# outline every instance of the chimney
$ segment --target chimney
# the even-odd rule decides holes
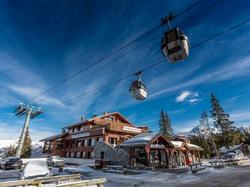
[[[80,119],[81,122],[85,120],[85,116],[82,115]]]

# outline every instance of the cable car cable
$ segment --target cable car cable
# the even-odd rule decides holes
[[[199,42],[196,44],[190,47],[190,48],[194,48],[199,46],[202,45],[202,44],[207,42],[224,34],[235,29],[239,28],[241,26],[246,24],[250,22],[250,19],[247,20],[239,24],[233,26],[224,30],[224,31],[218,33],[200,42]]]
[[[141,44],[136,46],[137,47],[132,48],[121,55],[115,59],[106,63],[101,66],[96,68],[97,69],[93,69],[93,71],[91,71],[84,75],[84,77],[87,76],[87,75],[97,71],[97,70],[102,69],[111,64],[118,61],[132,52],[148,44],[154,40],[158,39],[159,36],[162,35],[162,32],[159,33],[154,36],[149,40],[148,40],[145,42]],[[72,83],[71,85],[66,88],[69,88],[74,85]]]
[[[224,34],[240,27],[250,22],[250,19],[249,19],[245,21],[240,23],[240,24],[235,25],[228,28],[223,31],[216,34],[192,46],[189,48],[193,48],[192,49],[204,44],[205,43],[214,39]],[[102,86],[96,88],[87,92],[82,93],[69,99],[65,100],[66,102],[70,102],[75,99],[84,96],[82,95],[87,95],[98,90],[105,88],[111,85],[116,84],[126,79],[134,76],[135,74],[136,73],[131,73],[111,83],[108,83]],[[159,65],[164,63],[165,61],[165,59],[163,59],[156,63],[150,65],[145,68],[141,69],[140,71],[144,72],[153,68]]]
[[[150,42],[158,38],[158,36],[162,35],[165,32],[161,32],[157,34],[154,37],[147,41],[142,44],[139,45],[127,51],[123,54],[114,60],[112,61],[110,61],[106,63],[102,66],[99,67],[88,73],[89,74],[103,68],[108,65],[115,62],[116,61],[120,60],[120,59],[129,54],[129,53],[134,51],[144,46],[145,45],[146,45]],[[205,8],[200,11],[198,12],[200,13],[195,13],[195,14],[183,20],[176,25],[178,25],[182,24],[185,21],[190,19],[198,14],[203,13],[209,9],[213,7],[219,3],[218,2],[220,2],[225,1],[223,0],[218,0],[217,2],[217,3],[215,3],[211,5],[210,6]],[[189,10],[195,6],[202,2],[203,1],[198,1],[198,2],[190,6],[188,9]],[[183,12],[184,14],[184,11],[175,16],[177,16],[178,17],[182,15],[182,13]],[[73,86],[71,83],[70,87]],[[35,98],[30,99],[32,100]],[[41,95],[43,95],[42,93]]]
[[[122,46],[118,48],[113,50],[109,53],[105,55],[93,63],[84,68],[81,69],[77,72],[72,74],[63,80],[53,85],[47,89],[38,94],[30,99],[32,101],[34,101],[39,97],[44,94],[49,92],[50,90],[54,89],[60,85],[75,77],[83,72],[100,63],[106,59],[122,50],[127,47],[131,45],[141,39],[149,35],[157,30],[163,26],[163,23],[162,23],[157,26],[151,29],[140,36]],[[183,10],[178,14],[174,17],[178,17],[189,11],[196,6],[200,4],[200,3],[205,0],[199,0],[199,1],[195,3]]]
[[[93,66],[97,64],[116,53],[129,46],[133,43],[149,35],[160,28],[160,27],[164,25],[162,22],[161,24],[145,33],[137,38],[128,43],[121,47],[117,49],[112,51],[108,54],[97,61],[95,63],[91,64],[84,69],[82,69],[79,71],[71,75],[65,79],[58,83],[45,90],[39,94],[30,99],[33,101],[37,98],[55,88],[69,80],[78,75],[84,71],[89,69]],[[161,32],[160,34],[158,34],[154,37],[148,41],[144,42],[144,43],[139,45],[132,49],[127,51],[127,52],[116,59],[117,60],[118,60],[130,53],[130,52],[135,50],[147,44],[153,40],[155,40],[158,36],[162,34]],[[180,12],[179,14],[175,15],[175,18],[179,17],[189,11],[193,8],[200,4],[203,0],[200,0]],[[159,64],[157,63],[152,66],[147,67],[149,68]],[[105,66],[99,67],[101,68],[106,66],[107,64],[103,65]],[[133,75],[126,77],[123,78],[127,78],[132,76]],[[125,79],[123,79],[122,80],[118,80],[119,83],[121,81]],[[4,123],[8,120],[10,119],[6,119]],[[108,63],[109,65],[112,61]]]

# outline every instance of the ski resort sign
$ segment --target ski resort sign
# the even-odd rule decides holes
[[[90,136],[90,133],[88,132],[84,133],[81,133],[72,135],[71,138],[74,139],[85,137]]]
[[[123,130],[132,132],[141,133],[141,129],[133,127],[125,126],[123,126]]]

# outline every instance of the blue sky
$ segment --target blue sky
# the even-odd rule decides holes
[[[41,105],[45,113],[33,120],[31,124],[31,136],[35,141],[59,132],[63,126],[79,121],[81,114],[88,118],[95,114],[101,114],[105,112],[119,111],[135,124],[146,124],[154,131],[158,130],[159,113],[161,109],[167,111],[172,121],[172,125],[176,132],[185,131],[198,124],[199,117],[203,110],[210,111],[210,92],[214,93],[220,101],[225,111],[229,113],[237,126],[250,125],[250,102],[249,98],[250,84],[250,44],[249,23],[235,30],[191,50],[188,60],[175,64],[164,63],[148,71],[144,72],[143,79],[149,90],[149,97],[143,102],[136,101],[131,98],[128,91],[132,79],[128,79],[99,91],[81,97],[68,103],[68,100],[72,97],[99,87],[161,60],[162,56],[160,49],[161,33],[165,31],[168,27],[163,27],[149,36],[138,41],[131,46],[107,59],[98,65],[86,71],[33,101],[30,99],[54,84],[63,80],[67,77],[97,60],[112,50],[132,40],[160,23],[160,19],[172,11],[177,13],[189,6],[196,1],[139,0],[135,1],[130,0],[116,1],[107,0],[69,1],[30,1],[26,0],[14,1],[2,0],[0,4],[0,110],[0,139],[16,139],[20,134],[24,119],[15,117],[13,111],[19,102]],[[195,44],[229,27],[249,19],[250,1],[245,0],[233,1],[222,1],[212,8],[205,10],[217,0],[205,1],[187,13],[179,17],[172,23],[172,27],[182,22],[179,26],[189,38],[191,45]],[[150,40],[147,44],[120,58],[126,51]],[[204,9],[198,16],[197,12]]]

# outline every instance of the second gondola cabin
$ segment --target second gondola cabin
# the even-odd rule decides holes
[[[165,32],[162,41],[161,48],[164,55],[168,60],[171,63],[175,63],[178,61],[183,60],[187,58],[189,54],[189,42],[188,38],[178,27],[167,32]]]
[[[129,90],[131,96],[135,99],[140,101],[144,100],[147,96],[147,89],[146,87],[141,80],[134,80],[131,85],[130,89]]]

